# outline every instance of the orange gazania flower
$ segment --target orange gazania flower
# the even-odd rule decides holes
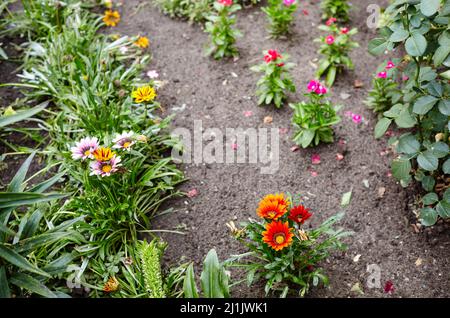
[[[114,27],[120,22],[121,16],[120,18],[120,14],[118,11],[106,10],[104,13],[103,21],[107,26]]]
[[[276,194],[269,194],[264,197],[261,202],[266,201],[275,201],[282,205],[288,206],[290,202],[289,201],[287,198],[285,198],[283,193],[278,193]]]
[[[294,207],[290,210],[290,212],[288,218],[295,222],[299,224],[303,224],[306,220],[310,218],[312,215],[307,208],[306,209],[303,205],[299,205]]]
[[[95,159],[100,162],[103,162],[108,161],[114,156],[114,152],[112,152],[110,148],[100,147],[96,149],[93,154]]]
[[[133,43],[143,49],[148,47],[149,45],[149,39],[146,37],[139,36],[137,40]]]
[[[257,214],[262,218],[274,220],[277,220],[287,212],[287,206],[280,203],[276,201],[265,200],[261,201],[259,206],[257,210]]]
[[[109,279],[105,284],[102,291],[110,293],[111,292],[117,291],[118,287],[119,287],[119,283],[117,279],[113,276],[109,278]]]
[[[289,228],[288,221],[284,223],[280,221],[273,221],[266,225],[266,230],[262,232],[263,238],[263,242],[267,243],[270,247],[276,251],[279,251],[292,244],[294,235],[291,228]]]

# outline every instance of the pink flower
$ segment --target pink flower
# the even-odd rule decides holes
[[[192,198],[198,195],[198,193],[197,189],[193,188],[195,189],[190,189],[192,190],[188,191],[187,196],[190,198]]]
[[[388,61],[387,64],[386,68],[387,70],[391,69],[395,67],[395,65],[392,61]]]
[[[221,4],[225,6],[231,6],[233,4],[233,0],[219,0],[217,1],[220,5]]]
[[[311,157],[311,161],[313,165],[317,165],[321,163],[321,158],[319,154],[313,154]]]
[[[151,70],[146,73],[146,74],[150,79],[154,79],[159,77],[159,75],[157,71],[155,70]]]
[[[312,177],[317,177],[318,175],[318,173],[316,171],[312,170],[310,172]]]
[[[348,34],[349,30],[347,27],[343,27],[345,28],[342,28],[340,32],[342,33],[340,34]]]
[[[286,6],[290,6],[294,4],[295,2],[295,0],[283,0],[283,4]]]
[[[121,134],[116,134],[116,136],[113,140],[114,144],[112,148],[117,149],[121,149],[125,150],[130,151],[132,145],[136,144],[135,143],[134,137],[135,135],[133,131],[128,131],[130,132],[124,132]]]
[[[320,84],[320,83],[314,80],[311,80],[308,85],[307,88],[308,91],[311,92],[315,91],[318,87]]]
[[[109,161],[93,161],[90,165],[91,171],[90,175],[98,175],[102,177],[109,176],[113,173],[117,171],[118,171],[118,167],[122,165],[120,164],[121,160],[122,159],[118,156],[114,155],[113,156]]]
[[[394,292],[395,288],[394,289],[394,285],[392,281],[387,281],[385,284],[384,288],[384,292],[386,293],[390,293]]]
[[[333,17],[329,18],[326,22],[326,25],[329,26],[330,26],[337,21],[337,19]]]
[[[403,81],[408,81],[409,79],[410,78],[406,75],[403,75],[402,78]]]
[[[383,78],[383,79],[387,78],[387,72],[383,71],[379,73],[378,73],[377,77],[379,78]]]
[[[238,145],[236,143],[232,143],[231,145],[231,149],[233,150],[237,150],[238,149]]]
[[[244,115],[245,117],[249,117],[253,115],[253,112],[251,111],[244,111]]]
[[[352,114],[352,119],[355,124],[360,124],[362,121],[362,116],[358,114]]]
[[[326,42],[328,45],[332,45],[335,41],[335,38],[331,35],[330,35],[326,37]]]
[[[80,160],[84,160],[88,158],[92,159],[94,158],[93,153],[99,146],[98,140],[95,136],[94,138],[87,137],[82,139],[78,142],[76,142],[75,146],[70,149],[72,153],[72,159],[77,160],[82,159]]]
[[[321,84],[319,82],[319,84],[316,90],[315,89],[315,93],[319,95],[323,95],[327,93],[327,88]]]
[[[271,61],[276,61],[277,59],[283,57],[275,50],[268,50],[267,54],[264,57],[265,62],[268,63],[273,62]]]
[[[344,155],[340,153],[337,153],[336,156],[336,160],[338,161],[342,161],[344,159]]]

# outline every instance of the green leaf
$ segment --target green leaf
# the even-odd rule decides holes
[[[301,145],[303,148],[307,148],[311,143],[314,138],[315,134],[315,131],[313,130],[307,129],[309,130],[303,130],[303,132],[301,140]]]
[[[368,49],[370,54],[375,55],[380,55],[384,53],[386,51],[388,43],[384,38],[375,38],[369,42]]]
[[[389,39],[392,42],[401,42],[405,40],[409,37],[409,32],[402,28],[399,28],[393,32]]]
[[[439,101],[438,108],[441,113],[446,116],[450,116],[450,100],[446,99]]]
[[[326,84],[328,87],[332,87],[335,81],[336,76],[337,72],[337,68],[334,66],[333,66],[328,69],[328,70],[326,78]]]
[[[0,232],[10,236],[15,236],[16,234],[15,232],[10,229],[1,222],[0,223]]]
[[[392,173],[395,178],[399,180],[407,180],[410,178],[411,164],[409,160],[408,159],[400,158],[401,159],[396,159],[392,161],[391,167],[392,169]]]
[[[450,158],[446,160],[443,165],[443,169],[442,167],[444,173],[446,174],[450,174]]]
[[[45,244],[50,244],[62,239],[71,235],[72,233],[68,231],[61,232],[56,232],[46,233],[34,236],[30,238],[24,239],[20,241],[15,246],[15,251],[19,253],[26,252],[32,250]]]
[[[412,34],[412,36],[408,38],[405,44],[405,47],[408,54],[415,57],[420,56],[422,56],[425,52],[427,48],[427,41],[425,37],[421,34],[416,32]]]
[[[430,151],[438,158],[442,158],[446,157],[449,153],[449,147],[446,143],[442,142],[436,142],[431,146]]]
[[[229,293],[228,288],[228,283],[227,276],[223,267],[219,262],[216,251],[212,248],[208,253],[205,259],[202,273],[200,278],[204,297],[209,298],[221,298],[228,297]]]
[[[383,118],[379,120],[375,127],[375,138],[381,138],[386,132],[392,122],[392,120],[388,118],[384,117]]]
[[[395,123],[401,128],[410,128],[414,127],[417,123],[417,121],[415,117],[413,117],[408,108],[409,107],[404,107],[401,111],[398,117],[395,118]]]
[[[187,298],[199,298],[199,297],[195,281],[195,277],[194,273],[193,264],[191,263],[188,267],[186,271],[186,274],[184,280],[183,287],[184,297]]]
[[[345,193],[344,193],[341,200],[341,206],[343,207],[347,207],[350,203],[352,195],[352,191],[350,191]]]
[[[36,267],[30,263],[24,257],[17,253],[13,250],[8,248],[7,247],[0,243],[0,258],[2,258],[6,261],[24,270],[50,278],[49,274]]]
[[[23,191],[23,186],[22,184],[24,181],[30,165],[35,155],[35,151],[29,155],[29,156],[24,162],[16,173],[15,175],[8,186],[7,191],[10,192],[19,192]]]
[[[0,269],[0,298],[10,298],[11,296],[10,290],[9,288],[8,279],[6,275],[6,270],[5,266],[1,266]]]
[[[429,207],[425,207],[425,208],[420,209],[420,217],[421,223],[425,226],[431,226],[435,224],[437,220],[437,213],[434,209]]]
[[[63,198],[67,196],[67,194],[48,194],[25,192],[13,192],[15,193],[7,192],[0,192],[0,208],[11,207],[15,207],[24,205],[28,205],[36,203],[45,202],[59,199]]]
[[[56,298],[58,297],[43,284],[39,281],[32,277],[26,274],[20,273],[18,273],[13,276],[10,279],[11,284],[13,284],[19,287],[27,290],[47,298]]]
[[[420,149],[420,144],[419,142],[414,135],[410,134],[406,134],[408,135],[404,135],[399,138],[399,142],[397,147],[397,151],[400,153],[409,154],[416,154]]]
[[[423,197],[422,196],[422,201],[424,205],[431,205],[439,201],[438,195],[436,193],[432,192],[427,194]]]
[[[450,203],[450,188],[448,188],[444,193],[443,198],[446,202]]]
[[[431,176],[424,176],[422,180],[422,187],[427,191],[432,191],[434,189],[435,183],[435,179]]]
[[[449,56],[450,52],[450,46],[448,45],[440,45],[436,50],[433,57],[433,61],[436,67],[441,65],[446,59]]]
[[[421,0],[420,9],[422,13],[426,16],[431,16],[435,14],[439,9],[441,1],[442,0]]]
[[[435,208],[438,215],[442,217],[443,218],[449,218],[450,216],[450,203],[443,200],[438,203]]]
[[[426,96],[423,96],[419,98],[418,98],[413,107],[413,112],[420,115],[423,115],[429,112],[437,102],[439,98],[429,95]]]
[[[20,121],[24,120],[33,116],[41,111],[45,108],[46,108],[49,102],[47,101],[43,103],[42,103],[35,107],[27,110],[17,112],[17,113],[12,115],[6,116],[1,116],[0,119],[0,128],[9,125],[13,124]]]
[[[417,161],[420,167],[425,170],[429,171],[433,171],[437,169],[438,167],[438,158],[431,152],[433,151],[426,151],[418,155]]]

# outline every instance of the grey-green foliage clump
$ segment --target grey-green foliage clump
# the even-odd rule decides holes
[[[162,252],[164,245],[156,240],[154,240],[149,243],[145,241],[140,242],[137,248],[139,257],[146,290],[150,298],[164,298],[165,296],[163,286],[163,282],[161,270],[160,260]]]

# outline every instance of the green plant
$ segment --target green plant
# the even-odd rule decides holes
[[[168,15],[173,18],[184,18],[189,20],[189,22],[204,22],[212,10],[213,0],[153,0],[154,4],[159,7],[164,14]]]
[[[322,19],[336,18],[340,21],[344,22],[348,22],[349,20],[349,12],[351,8],[348,2],[348,0],[322,0],[320,5],[323,12],[322,17]]]
[[[318,28],[329,33],[327,36],[321,37],[313,40],[322,44],[318,52],[324,56],[320,61],[316,74],[317,77],[326,76],[326,84],[329,88],[334,84],[337,74],[342,71],[345,67],[351,70],[354,68],[353,63],[349,56],[350,51],[355,48],[359,47],[358,43],[351,40],[351,36],[356,34],[358,32],[356,28],[349,30],[347,27],[339,29],[334,20],[329,20],[332,22],[327,22],[327,25],[322,25]]]
[[[260,202],[257,212],[262,221],[253,220],[242,224],[243,228],[238,230],[232,222],[228,224],[234,237],[249,249],[249,252],[233,256],[227,261],[228,266],[233,266],[245,269],[247,273],[247,284],[249,285],[261,279],[265,281],[265,295],[275,291],[279,292],[281,297],[286,297],[290,291],[296,290],[300,296],[304,296],[309,290],[311,285],[316,286],[320,283],[328,284],[328,280],[318,263],[328,257],[332,249],[346,249],[339,239],[351,233],[333,229],[333,225],[344,217],[342,212],[325,221],[322,225],[314,229],[308,230],[303,229],[303,223],[313,215],[302,204],[294,205],[291,197],[286,198],[282,193],[274,195],[268,195]]]
[[[286,99],[287,92],[295,92],[296,88],[288,71],[293,68],[295,64],[286,62],[290,57],[287,55],[282,56],[275,50],[269,50],[264,53],[264,57],[265,63],[251,67],[251,71],[263,73],[263,75],[257,83],[257,89],[256,94],[259,98],[258,103],[260,105],[264,103],[267,105],[273,103],[278,109],[282,106]]]
[[[200,295],[195,282],[195,276],[193,266],[191,263],[187,268],[183,286],[184,296],[186,298],[197,298],[201,297],[206,298],[226,298],[230,297],[229,286],[229,278],[222,263],[220,263],[215,250],[211,249],[208,253],[204,261],[203,270],[200,277],[202,292]]]
[[[25,179],[34,156],[33,152],[24,162],[11,181],[5,192],[0,192],[0,298],[36,295],[47,297],[68,297],[63,288],[51,288],[55,281],[61,280],[76,255],[66,250],[66,246],[81,243],[84,239],[76,230],[76,225],[84,220],[84,216],[73,218],[58,224],[54,222],[45,215],[43,202],[54,201],[65,198],[66,194],[44,192],[61,179],[61,173],[30,187],[26,186],[35,178],[44,173],[46,169],[41,170],[28,179]],[[21,208],[28,207],[25,211]]]
[[[215,12],[207,18],[209,20],[205,25],[205,31],[209,33],[212,42],[206,52],[207,55],[213,55],[215,59],[220,59],[226,57],[234,57],[239,55],[238,51],[235,46],[236,38],[242,36],[240,31],[232,27],[236,21],[235,16],[232,14],[241,9],[241,5],[233,4],[233,0],[218,0],[214,5]]]
[[[272,37],[277,38],[290,32],[290,27],[294,19],[293,15],[297,9],[297,5],[294,0],[268,0],[268,6],[262,8],[262,11],[266,13],[268,19],[270,24],[270,32]]]
[[[389,61],[382,64],[377,70],[377,74],[372,81],[372,88],[366,101],[365,104],[376,113],[382,113],[386,111],[401,100],[402,95],[396,80],[398,73],[398,69],[395,67],[398,62],[398,58],[394,61]]]
[[[450,217],[450,204],[448,175],[450,171],[449,143],[450,87],[448,81],[450,77],[450,33],[447,28],[450,17],[450,1],[414,1],[396,0],[384,11],[388,16],[386,26],[380,29],[379,37],[370,42],[369,51],[373,54],[380,54],[395,49],[402,49],[406,50],[404,73],[408,79],[404,84],[402,91],[402,99],[390,109],[383,113],[383,117],[378,123],[375,129],[376,136],[380,138],[393,122],[400,128],[413,130],[390,140],[399,155],[392,163],[392,173],[405,187],[414,179],[421,183],[423,188],[427,193],[421,200],[420,219],[425,226],[434,225],[439,217],[446,218]]]
[[[340,122],[341,118],[336,113],[341,106],[333,107],[330,101],[326,99],[327,90],[323,85],[316,81],[311,81],[308,86],[308,93],[304,94],[309,100],[308,102],[303,101],[296,104],[290,104],[290,106],[294,111],[292,122],[294,126],[297,130],[294,136],[293,141],[304,148],[314,145],[317,146],[321,142],[333,142],[333,131],[332,126]]]
[[[7,114],[6,111],[0,116],[0,128],[2,128],[18,122],[26,120],[37,114],[46,108],[48,104],[48,102],[43,102],[35,107],[17,112],[13,110],[11,114]]]
[[[155,239],[149,243],[145,241],[141,241],[137,248],[141,263],[140,266],[141,266],[145,284],[145,286],[150,298],[164,298],[165,294],[163,288],[163,282],[160,263],[161,253],[161,248],[157,245],[159,244]]]

